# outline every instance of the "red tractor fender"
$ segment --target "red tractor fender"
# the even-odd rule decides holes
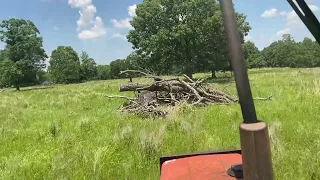
[[[228,151],[221,151],[191,154],[177,155],[160,157],[160,161],[161,173],[160,180],[229,180],[242,179],[242,171],[234,172],[231,168],[231,166],[237,164],[241,164],[242,162],[241,150],[232,150]]]

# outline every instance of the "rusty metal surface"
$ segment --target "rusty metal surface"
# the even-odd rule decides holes
[[[229,51],[235,78],[237,90],[239,98],[239,102],[241,106],[242,114],[244,123],[257,123],[257,118],[254,104],[248,77],[247,69],[244,58],[244,55],[240,39],[239,32],[237,26],[235,13],[233,5],[232,0],[219,0],[225,29],[227,35]]]
[[[234,153],[236,154],[220,154],[206,155],[194,156],[185,158],[175,159],[168,161],[162,164],[162,171],[160,179],[163,180],[214,180],[212,179],[221,180],[233,180],[237,179],[240,180],[243,178],[231,177],[227,172],[232,165],[241,163],[242,159],[240,154]]]
[[[200,152],[192,153],[182,154],[178,154],[165,156],[161,156],[160,159],[160,173],[161,171],[162,165],[164,162],[176,159],[186,158],[191,157],[205,155],[223,154],[241,154],[241,150],[239,149],[236,149],[232,150],[228,150],[216,151]]]

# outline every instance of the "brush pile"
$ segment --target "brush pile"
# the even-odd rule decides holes
[[[124,96],[105,96],[111,98],[123,98],[129,100],[121,108],[121,112],[126,112],[141,113],[145,115],[160,116],[164,116],[168,113],[168,109],[171,107],[177,106],[183,103],[202,106],[210,104],[227,104],[234,103],[238,101],[236,98],[221,91],[217,89],[209,89],[202,79],[196,81],[189,78],[188,76],[184,75],[184,78],[178,78],[164,79],[160,77],[151,75],[141,71],[133,70],[127,70],[120,73],[121,74],[134,74],[138,73],[143,75],[143,77],[148,78],[152,78],[153,82],[148,84],[130,83],[120,85],[120,92],[132,91],[138,93],[137,97],[133,98],[128,97]]]

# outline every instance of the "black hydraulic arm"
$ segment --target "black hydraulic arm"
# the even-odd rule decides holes
[[[320,24],[318,20],[314,14],[304,0],[296,0],[297,3],[294,3],[293,0],[287,0],[288,2],[299,17],[306,26],[311,33],[319,44],[320,44]],[[301,8],[301,12],[300,10]]]
[[[251,90],[248,76],[247,72],[247,68],[245,63],[243,51],[240,40],[238,28],[236,22],[236,18],[233,5],[232,0],[219,0],[222,13],[223,21],[227,36],[228,42],[228,47],[229,47],[232,66],[234,73],[236,84],[238,95],[244,121],[243,122],[247,124],[256,123],[258,122],[254,104]]]

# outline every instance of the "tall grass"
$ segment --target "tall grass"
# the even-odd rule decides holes
[[[118,94],[118,88],[119,84],[128,80],[112,80],[91,82],[74,85],[59,85],[46,89],[40,89],[24,88],[20,93],[12,90],[0,92],[0,179],[152,179],[159,179],[159,157],[163,155],[212,150],[232,149],[240,147],[238,127],[242,117],[239,105],[217,106],[213,105],[208,107],[200,108],[184,105],[172,111],[166,119],[160,118],[152,120],[127,114],[121,114],[117,110],[125,100],[119,99],[106,99],[103,94]],[[268,123],[272,150],[274,171],[277,179],[299,180],[320,179],[320,116],[320,96],[319,69],[264,69],[249,71],[252,89],[254,97],[264,97],[273,96],[273,101],[255,101],[258,118]],[[236,91],[234,81],[226,82],[212,81],[212,85],[236,95]],[[195,77],[210,76],[203,74],[196,74]],[[124,95],[133,96],[129,91]],[[145,78],[138,81],[147,81]]]

